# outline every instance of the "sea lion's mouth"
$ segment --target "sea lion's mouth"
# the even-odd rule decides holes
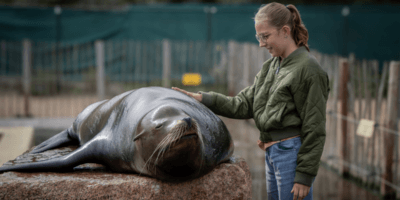
[[[190,133],[192,134],[187,134],[181,137],[180,139],[189,139],[196,138],[199,136],[195,133]]]
[[[186,139],[196,137],[198,136],[195,128],[193,128],[189,130],[184,133],[180,139]]]
[[[191,138],[198,137],[198,135],[197,130],[198,132],[197,125],[196,121],[193,120],[189,123],[183,122],[176,126],[170,131],[169,135],[170,135],[174,138],[168,142],[171,143],[175,143],[182,139],[186,139]]]

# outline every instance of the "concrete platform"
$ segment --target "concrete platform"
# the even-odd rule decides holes
[[[47,129],[65,129],[71,126],[75,118],[0,118],[0,127],[33,127],[34,129],[38,128]]]
[[[6,162],[10,160],[14,159],[29,149],[34,145],[34,131],[33,127],[0,127],[0,132],[1,136],[0,143],[0,166]]]

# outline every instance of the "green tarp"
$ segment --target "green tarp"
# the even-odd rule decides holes
[[[222,41],[235,40],[241,42],[251,42],[256,43],[253,17],[260,5],[167,5],[129,6],[125,10],[113,11],[88,11],[63,9],[61,14],[57,17],[53,8],[32,8],[0,7],[0,40],[15,40],[19,41],[24,38],[28,38],[34,41],[56,41],[58,37],[60,41],[68,43],[83,43],[92,42],[99,39],[107,40],[112,39],[155,40],[161,40],[166,38],[174,40],[203,40]],[[297,5],[310,36],[309,43],[310,47],[324,53],[346,55],[351,52],[355,53],[357,58],[376,59],[381,61],[388,60],[399,60],[400,52],[398,48],[400,41],[398,34],[400,30],[400,5],[355,5],[347,6],[351,12],[346,18],[341,14],[345,5],[311,6]]]

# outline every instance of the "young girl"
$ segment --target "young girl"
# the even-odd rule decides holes
[[[329,91],[329,82],[327,74],[323,71],[317,61],[309,52],[308,43],[308,32],[301,20],[299,12],[294,5],[285,6],[274,2],[261,7],[255,17],[255,23],[256,37],[259,42],[259,46],[267,49],[273,57],[264,63],[261,71],[256,75],[254,84],[244,89],[234,97],[230,97],[213,92],[207,92],[191,93],[178,88],[173,88],[197,99],[217,114],[222,116],[239,119],[253,118],[260,132],[258,146],[265,151],[265,161],[268,199],[280,200],[303,199],[312,200],[312,184],[317,173],[325,141],[326,104]]]

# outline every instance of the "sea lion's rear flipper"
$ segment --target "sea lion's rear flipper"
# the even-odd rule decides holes
[[[94,159],[92,154],[89,153],[91,152],[84,149],[88,147],[83,146],[70,153],[70,154],[59,157],[53,158],[47,160],[27,163],[10,165],[4,165],[0,167],[0,172],[12,171],[25,172],[45,172],[49,171],[60,172],[72,171],[75,166],[86,163],[96,163],[95,159]]]
[[[69,144],[74,144],[78,145],[79,143],[80,142],[76,139],[71,137],[70,132],[71,130],[72,132],[72,128],[69,128],[59,133],[40,144],[33,149],[30,153],[38,153],[43,152],[47,150],[53,149],[57,147],[65,146]]]

